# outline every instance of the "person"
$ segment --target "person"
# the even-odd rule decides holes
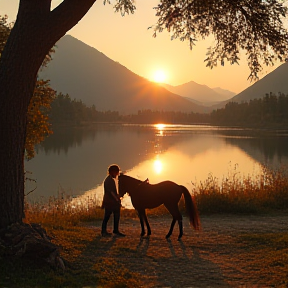
[[[105,237],[113,235],[107,231],[107,224],[109,220],[112,213],[114,217],[114,225],[113,234],[116,236],[123,237],[126,235],[119,231],[120,213],[121,205],[121,201],[118,192],[118,181],[117,177],[120,173],[120,169],[118,165],[113,164],[108,167],[108,174],[104,181],[104,194],[103,199],[102,206],[105,210],[102,224],[101,235]]]

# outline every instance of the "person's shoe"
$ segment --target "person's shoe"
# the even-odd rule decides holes
[[[126,235],[118,231],[113,231],[114,236],[121,237],[125,237]]]
[[[112,235],[113,234],[106,231],[104,232],[102,232],[101,235],[103,237],[111,237]]]

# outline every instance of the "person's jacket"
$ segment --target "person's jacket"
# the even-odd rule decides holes
[[[104,193],[102,205],[101,207],[103,208],[110,209],[115,209],[121,206],[121,202],[118,195],[116,186],[115,181],[111,175],[109,175],[105,178],[104,183]],[[113,198],[112,192],[114,194],[119,201],[116,200],[114,196]]]

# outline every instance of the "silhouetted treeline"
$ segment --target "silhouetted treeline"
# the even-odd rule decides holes
[[[197,124],[204,123],[210,123],[210,114],[201,114],[192,112],[188,113],[173,111],[155,111],[148,109],[146,110],[139,110],[137,114],[127,115],[129,116],[122,116],[123,121],[130,123],[145,123],[149,124],[158,123],[169,123],[174,124],[179,123],[184,124],[199,123]]]
[[[59,93],[51,105],[51,111],[49,117],[52,124],[57,125],[78,125],[84,123],[109,122],[130,123],[143,123],[152,124],[156,123],[187,124],[206,124],[232,126],[255,127],[283,127],[288,125],[288,95],[280,94],[277,96],[271,93],[266,95],[264,98],[251,100],[248,102],[241,103],[231,102],[226,104],[225,108],[215,110],[209,114],[189,113],[170,111],[154,111],[149,109],[143,110],[139,110],[137,114],[121,115],[116,111],[97,111],[95,106],[88,107],[80,100],[72,99],[66,94]]]
[[[216,125],[231,125],[251,127],[270,127],[275,126],[279,127],[283,126],[287,126],[288,122],[288,96],[281,93],[277,96],[273,93],[269,93],[263,98],[250,100],[249,102],[240,103],[232,102],[226,104],[225,108],[216,110],[211,113],[211,124]]]
[[[84,122],[115,122],[119,121],[119,113],[115,111],[107,111],[103,112],[97,111],[95,106],[88,107],[80,100],[75,100],[77,99],[72,100],[68,94],[64,95],[61,93],[59,93],[54,100],[51,105],[51,111],[49,115],[49,118],[52,124],[57,125],[57,124],[72,125],[78,125]]]
[[[68,94],[64,95],[59,93],[51,105],[51,111],[49,115],[49,118],[52,124],[57,125],[78,125],[82,123],[107,122],[137,123],[157,123],[161,122],[170,123],[209,123],[210,119],[209,114],[189,113],[169,111],[171,112],[163,111],[139,110],[137,114],[121,115],[116,111],[97,111],[95,106],[88,107],[80,100],[72,100]]]

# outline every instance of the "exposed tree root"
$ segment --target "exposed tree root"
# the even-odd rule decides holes
[[[50,238],[47,234],[45,230],[38,224],[33,224],[15,223],[5,229],[0,230],[0,257],[16,257],[23,258],[31,260],[39,265],[49,265],[55,269],[60,269],[64,270],[65,266],[63,261],[60,256],[59,249],[56,245],[52,243]]]

